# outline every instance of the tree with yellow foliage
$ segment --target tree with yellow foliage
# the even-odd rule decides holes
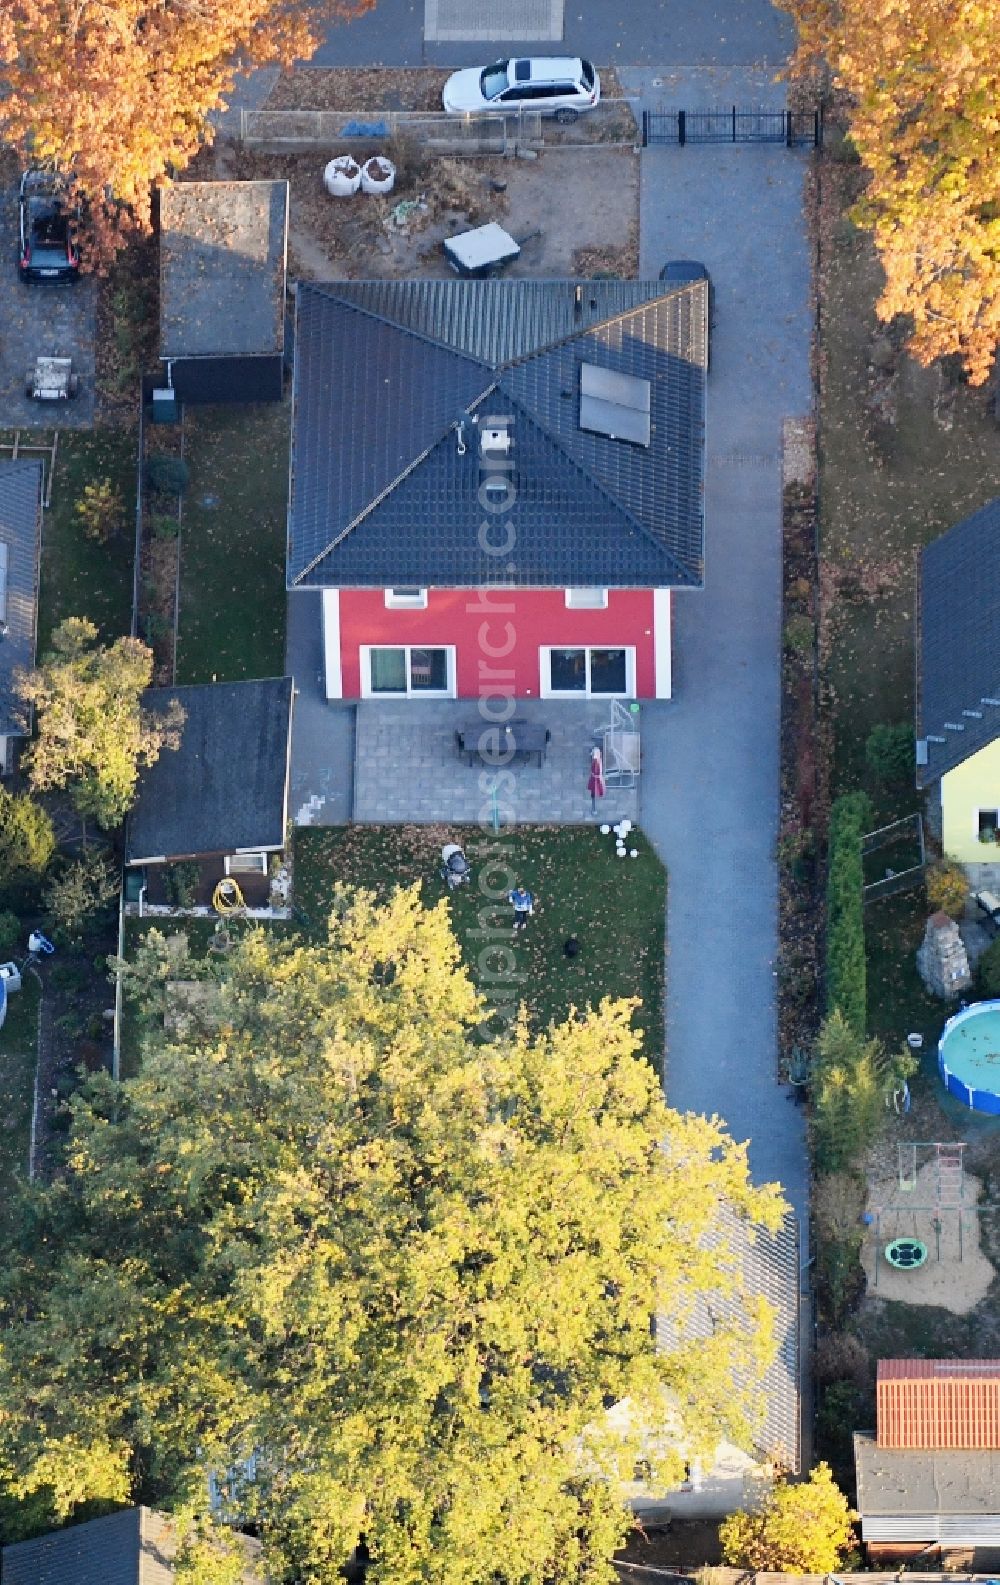
[[[832,1574],[840,1568],[853,1540],[852,1520],[856,1517],[833,1480],[829,1466],[822,1462],[813,1469],[808,1480],[793,1482],[785,1478],[776,1482],[755,1512],[735,1511],[723,1521],[719,1532],[725,1561],[730,1565],[755,1571],[806,1574]]]
[[[620,1492],[673,1410],[678,1440],[653,1456],[666,1486],[680,1481],[684,1460],[746,1433],[760,1375],[775,1350],[766,1304],[716,1305],[713,1335],[691,1346],[685,1323],[706,1300],[740,1293],[743,1265],[733,1237],[738,1222],[774,1227],[782,1209],[776,1189],[750,1186],[746,1154],[716,1121],[670,1111],[631,1026],[631,1005],[611,1002],[533,1037],[522,1024],[490,1046],[476,1038],[485,1008],[461,963],[446,904],[425,911],[411,889],[378,908],[366,894],[336,895],[328,942],[312,946],[252,929],[226,954],[185,962],[183,947],[148,936],[128,979],[148,1033],[140,1076],[119,1086],[97,1075],[74,1103],[64,1174],[27,1194],[0,1264],[0,1487],[21,1502],[50,1493],[54,1518],[108,1493],[174,1510],[203,1502],[207,1472],[217,1472],[228,1514],[256,1526],[275,1577],[332,1585],[363,1536],[371,1585],[572,1585],[613,1580],[610,1559],[629,1523]],[[203,992],[164,1024],[178,982],[201,976]],[[654,1342],[649,1322],[656,1313],[672,1322]],[[624,1427],[605,1411],[628,1400]]]
[[[212,133],[210,115],[224,106],[238,72],[272,63],[287,65],[314,52],[324,20],[355,15],[370,8],[375,0],[5,0],[0,9],[0,73],[5,83],[0,102],[0,138],[24,151],[33,163],[53,162],[74,176],[79,196],[85,201],[90,263],[106,259],[132,230],[149,230],[152,190],[171,170],[182,169]]]
[[[852,218],[872,232],[885,273],[885,285],[877,306],[881,319],[909,316],[913,326],[909,349],[924,365],[949,354],[960,354],[970,383],[982,385],[989,375],[1000,334],[1000,7],[992,0],[776,0],[797,19],[800,41],[794,69],[804,75],[828,68],[834,80],[850,97],[850,133],[869,178]]]

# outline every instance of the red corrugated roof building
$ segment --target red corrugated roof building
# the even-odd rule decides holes
[[[879,1361],[877,1373],[877,1442],[880,1447],[903,1449],[1000,1449],[1000,1360],[922,1360],[901,1359]]]

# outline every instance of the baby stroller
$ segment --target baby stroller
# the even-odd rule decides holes
[[[450,891],[469,883],[471,878],[471,867],[460,845],[450,842],[442,848],[441,854],[442,864],[440,873]]]

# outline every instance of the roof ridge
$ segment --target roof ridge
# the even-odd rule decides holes
[[[333,282],[329,283],[306,281],[298,283],[297,289],[318,290],[359,314],[376,321],[400,333],[461,358],[492,374],[496,372],[494,366],[449,342],[430,335],[426,332],[403,323],[343,295],[336,289],[345,286],[368,284],[364,282]],[[380,286],[405,283],[377,282]]]
[[[301,569],[295,580],[296,585],[333,551],[391,495],[445,440],[450,432],[457,429],[459,420],[450,420],[441,433],[371,500],[365,506],[353,519],[344,526],[310,562]],[[470,359],[491,376],[491,382],[484,391],[467,403],[465,411],[470,412],[481,404],[500,384],[490,367],[477,359]],[[382,321],[392,326],[393,321]]]
[[[497,367],[500,373],[548,352],[559,346],[564,345],[606,326],[614,324],[646,309],[659,299],[672,296],[684,287],[673,287],[670,291],[658,291],[627,308],[610,313],[591,323],[576,325],[568,332],[546,343],[505,361]],[[622,284],[662,286],[660,282],[637,281]],[[570,277],[566,280],[573,285],[583,284],[579,279]],[[587,282],[591,286],[603,283]],[[682,283],[688,285],[698,283]]]
[[[560,438],[553,434],[549,427],[518,398],[504,389],[504,396],[524,414],[546,438],[563,459],[601,495],[651,544],[668,558],[679,575],[682,583],[691,581],[690,575],[664,540],[651,531],[617,497],[604,482],[587,469],[568,451]],[[495,387],[503,389],[502,374]]]

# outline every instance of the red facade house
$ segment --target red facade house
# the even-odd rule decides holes
[[[670,697],[672,591],[701,586],[703,574],[704,387],[707,350],[706,283],[519,281],[303,282],[297,292],[293,434],[288,550],[288,588],[321,590],[326,691],[328,698],[661,698]]]

